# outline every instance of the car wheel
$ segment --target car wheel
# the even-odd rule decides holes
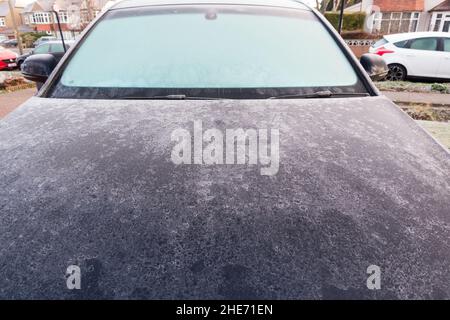
[[[386,80],[391,81],[403,81],[406,79],[407,73],[406,69],[404,66],[397,64],[392,64],[387,67],[389,67],[389,71],[387,77],[386,75]]]

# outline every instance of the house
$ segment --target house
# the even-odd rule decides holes
[[[45,32],[50,35],[56,35],[56,31],[58,31],[57,21],[56,20],[53,11],[53,7],[56,1],[50,1],[38,0],[28,4],[28,5],[24,7],[22,14],[22,19],[24,22],[24,24],[30,27],[37,32]],[[69,29],[66,22],[66,15],[62,9],[58,14],[61,24],[61,28],[63,32],[65,37],[71,38],[72,34]]]
[[[13,14],[20,33],[28,31],[27,27],[23,25],[21,18],[21,13],[24,8],[15,5],[13,12],[10,12],[10,9],[8,1],[0,1],[0,35],[6,36],[6,37],[11,39],[15,38],[15,34],[13,22]]]
[[[365,31],[372,33],[387,34],[407,32],[430,31],[437,31],[450,32],[450,0],[364,0],[347,8],[345,12],[366,12],[367,16],[365,27]]]
[[[64,38],[68,39],[72,39],[84,29],[90,21],[94,19],[101,10],[107,0],[70,0],[66,1],[44,0],[36,0],[25,7],[22,12],[22,19],[25,24],[37,32],[45,32],[49,35],[60,36],[56,16],[57,12]]]
[[[446,32],[450,32],[450,0],[447,0],[443,2],[434,7],[429,11],[432,15],[429,30],[434,31]]]

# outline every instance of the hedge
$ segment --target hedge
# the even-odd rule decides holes
[[[39,38],[43,36],[47,36],[49,35],[45,32],[24,32],[26,33],[22,33],[21,36],[23,44],[27,47],[32,47],[33,42],[37,40]]]
[[[366,13],[347,13],[345,14],[344,15],[343,26],[343,30],[346,31],[354,31],[363,30],[366,17]],[[326,15],[325,16],[330,23],[336,28],[334,29],[338,29],[339,19],[340,13],[336,12],[328,12],[324,14]]]

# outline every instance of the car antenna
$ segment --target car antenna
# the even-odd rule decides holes
[[[58,27],[60,34],[61,39],[64,51],[65,52],[67,51],[66,47],[62,30],[58,13],[56,10],[52,10],[52,12],[56,17],[56,19]]]

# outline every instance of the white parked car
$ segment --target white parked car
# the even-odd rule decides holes
[[[404,80],[407,78],[422,78],[445,79],[450,79],[450,33],[446,32],[417,32],[415,33],[407,33],[387,35],[373,45],[370,49],[370,53],[375,53],[383,57],[388,65],[390,70],[387,79],[395,81]]]

